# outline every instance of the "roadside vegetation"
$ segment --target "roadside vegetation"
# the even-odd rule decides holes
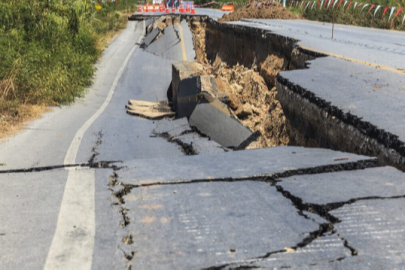
[[[302,15],[306,19],[327,22],[332,22],[342,24],[385,29],[398,30],[405,30],[405,24],[401,24],[405,10],[401,11],[397,17],[393,19],[399,7],[405,8],[405,0],[379,0],[375,1],[365,2],[364,4],[368,3],[371,4],[363,9],[363,6],[357,6],[354,10],[354,2],[349,8],[348,4],[343,8],[344,0],[339,9],[337,4],[334,9],[331,8],[327,9],[323,7],[322,9],[308,7],[304,12],[302,8],[289,8],[293,13]],[[392,6],[396,8],[390,20],[388,20]],[[389,8],[383,18],[384,6],[388,6]],[[382,5],[375,15],[374,15],[377,5]],[[373,3],[375,6],[369,13],[369,9]]]
[[[94,65],[109,39],[126,25],[127,20],[126,13],[133,12],[136,7],[136,0],[107,1],[94,4],[88,0],[0,0],[0,138],[12,132],[11,128],[23,120],[34,116],[42,111],[41,106],[66,104],[83,95],[86,87],[90,85],[95,71]]]
[[[349,6],[350,1],[347,1],[346,5],[344,6],[345,1],[342,1],[340,7],[336,4],[334,9],[328,9],[323,7],[319,10],[317,2],[312,9],[312,2],[305,11],[303,7],[299,5],[304,2],[305,6],[308,2],[303,0],[299,3],[297,8],[290,7],[289,0],[287,0],[287,6],[289,10],[300,18],[318,21],[335,23],[359,26],[395,30],[405,30],[405,23],[402,24],[403,17],[405,13],[405,0],[375,0],[362,2],[358,1],[355,9],[354,10],[355,1]],[[255,18],[259,15],[259,18],[265,18],[266,14],[261,14],[264,12],[254,12],[246,10],[255,5],[255,3],[265,2],[267,1],[252,1],[252,5],[248,5],[249,1],[243,0],[230,1],[226,0],[221,1],[216,1],[217,3],[208,7],[213,8],[221,8],[224,3],[231,2],[235,2],[235,11],[242,9],[241,16],[251,16],[245,18]],[[211,2],[213,0],[198,0],[194,2],[198,4],[203,4]],[[396,8],[390,20],[388,20],[391,9],[391,7],[396,7]],[[394,20],[393,18],[400,7],[404,8]],[[263,13],[271,14],[269,19],[274,19],[274,13],[269,11]],[[389,7],[383,18],[382,17],[385,5]],[[378,10],[374,17],[374,13],[378,5],[383,5]],[[371,12],[368,12],[371,5],[375,5]],[[369,4],[369,5],[362,10],[365,4]],[[319,1],[319,5],[322,1],[322,0]],[[263,7],[258,9],[265,9]],[[363,3],[361,6],[358,4]],[[236,18],[239,16],[233,16]],[[283,19],[287,18],[279,17]]]

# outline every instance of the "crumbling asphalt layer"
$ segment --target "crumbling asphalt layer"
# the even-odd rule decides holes
[[[313,220],[302,212],[309,211],[318,215],[323,218],[329,216],[327,210],[316,212],[306,205],[297,203],[298,199],[294,199],[290,196],[286,196],[287,193],[279,187],[280,178],[296,175],[308,175],[329,172],[337,172],[341,171],[362,169],[376,166],[375,160],[364,161],[362,160],[353,162],[343,161],[339,164],[322,166],[310,168],[302,168],[295,170],[288,170],[283,172],[270,174],[265,176],[258,176],[252,175],[239,178],[210,178],[206,179],[176,180],[165,182],[150,182],[138,185],[134,184],[125,184],[123,189],[118,192],[120,203],[124,202],[126,196],[131,197],[131,202],[133,201],[135,190],[146,188],[159,188],[163,186],[179,186],[179,189],[186,184],[193,184],[198,190],[198,186],[202,184],[219,183],[224,183],[232,185],[232,183],[238,184],[250,183],[253,181],[268,184],[270,188],[274,189],[279,193],[292,202],[295,207],[298,214],[305,219]],[[324,222],[318,225],[316,230],[308,232],[308,235],[304,237],[298,242],[287,249],[263,252],[261,255],[259,254],[252,258],[247,258],[242,261],[230,262],[216,266],[211,269],[221,268],[225,268],[229,266],[243,265],[254,262],[259,262],[275,254],[285,252],[290,249],[295,250],[302,248],[310,244],[316,239],[328,233],[333,233],[333,225],[336,220],[330,221],[326,218]],[[341,245],[350,250],[350,244],[346,243],[343,238]],[[141,217],[132,216],[138,224]],[[142,267],[137,261],[133,261],[134,265]],[[131,226],[138,226],[129,224],[133,232],[135,229]],[[141,241],[135,237],[134,242]],[[155,268],[152,263],[150,267]],[[133,209],[133,202],[130,208]],[[142,248],[137,245],[137,248]]]
[[[332,105],[330,101],[323,99],[312,92],[308,91],[298,84],[293,83],[279,74],[277,77],[277,81],[281,84],[288,87],[288,89],[306,99],[318,107],[332,117],[336,117],[345,123],[352,126],[356,127],[360,132],[368,137],[375,139],[384,146],[395,150],[403,156],[405,156],[405,146],[404,142],[400,140],[398,135],[393,134],[383,129],[381,129],[372,123],[365,121],[360,116],[354,115],[349,111],[346,112],[336,106]]]
[[[296,252],[304,248],[309,245],[314,241],[326,236],[335,235],[341,240],[341,245],[347,249],[349,256],[357,256],[358,252],[356,246],[346,239],[345,236],[335,229],[335,225],[342,222],[332,214],[330,212],[355,203],[366,200],[379,200],[384,199],[389,200],[401,198],[404,198],[405,195],[381,198],[379,197],[353,198],[345,202],[330,203],[326,205],[321,205],[306,203],[300,198],[291,194],[280,186],[282,181],[268,178],[267,179],[245,180],[243,181],[247,183],[252,181],[256,181],[268,183],[276,188],[276,190],[292,203],[301,217],[312,220],[312,217],[304,213],[311,213],[317,215],[322,219],[326,221],[319,224],[317,230],[308,232],[308,235],[295,244],[280,250],[272,250],[264,252],[253,257],[235,261],[231,261],[213,266],[204,267],[204,269],[238,269],[243,267],[254,268],[256,264],[261,262],[279,253],[290,252]],[[217,183],[217,179],[208,179],[205,181],[192,181],[188,182],[198,185],[198,183]],[[162,183],[152,183],[149,185],[137,186],[133,186],[130,193],[133,193],[133,189],[137,189],[143,187],[156,185],[160,187]],[[179,185],[179,189],[186,183],[181,181],[175,181],[171,183],[163,183],[170,185]],[[339,262],[346,258],[344,257],[334,258],[335,262]],[[293,173],[289,172],[287,174],[291,175]]]

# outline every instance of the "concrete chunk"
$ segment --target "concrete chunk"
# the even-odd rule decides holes
[[[165,118],[166,117],[172,117],[174,116],[174,112],[172,112],[170,107],[169,106],[167,101],[153,102],[137,100],[129,100],[128,105],[126,105],[126,110],[128,114],[143,117],[147,119],[152,119],[152,120]]]
[[[146,35],[141,46],[141,48],[145,48],[149,46],[156,38],[159,35],[160,31],[157,27],[156,29],[153,29],[150,33]]]
[[[193,76],[180,81],[177,96],[176,118],[188,117],[191,115],[198,102],[198,95],[201,91],[201,81],[200,76]]]
[[[189,122],[190,126],[197,128],[198,130],[223,146],[229,148],[235,148],[240,145],[252,135],[252,131],[248,128],[244,126],[236,119],[225,114],[210,103],[204,100],[200,100],[190,117]]]
[[[203,67],[201,64],[194,62],[177,62],[172,65],[172,88],[173,100],[174,108],[177,109],[177,99],[180,81],[187,78],[194,76],[201,75],[203,72]]]

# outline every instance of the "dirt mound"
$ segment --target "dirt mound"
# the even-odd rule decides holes
[[[280,5],[274,6],[259,6],[247,5],[246,7],[242,7],[227,15],[226,14],[221,18],[217,21],[223,22],[230,21],[237,21],[244,18],[249,19],[247,18],[264,19],[299,19],[300,17],[294,14],[285,8]]]
[[[212,65],[212,74],[215,76],[219,91],[226,93],[229,97],[229,105],[241,122],[252,130],[261,132],[262,136],[259,141],[250,146],[249,148],[255,148],[284,145],[289,144],[289,138],[287,132],[285,123],[286,119],[280,103],[277,99],[277,91],[275,87],[269,90],[263,77],[256,71],[247,68],[242,65],[238,65],[231,67],[227,66],[218,56]],[[283,66],[283,60],[269,57],[269,61],[266,61],[266,67],[277,73],[276,69]],[[268,72],[267,76],[271,78],[273,74]]]
[[[251,68],[238,64],[231,66],[224,62],[217,53],[215,59],[207,60],[206,47],[206,24],[198,22],[191,22],[190,27],[193,33],[193,39],[198,62],[203,64],[207,73],[214,76],[218,87],[219,92],[226,93],[229,97],[229,106],[242,123],[254,131],[260,131],[263,136],[257,141],[252,144],[247,148],[256,148],[277,146],[289,144],[289,138],[286,125],[287,125],[286,118],[280,103],[277,98],[276,81],[276,76],[278,72],[287,69],[288,62],[283,58],[276,55],[270,54],[261,62],[252,66]],[[210,32],[214,39],[220,33]]]

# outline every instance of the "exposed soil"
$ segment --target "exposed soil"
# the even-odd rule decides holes
[[[244,18],[246,19],[250,18],[261,19],[299,19],[301,16],[294,14],[287,9],[282,7],[281,5],[267,6],[261,6],[261,7],[250,5],[248,5],[239,9],[238,9],[231,13],[227,15],[226,14],[221,18],[217,21],[223,22],[230,21],[237,21]]]
[[[20,105],[17,109],[13,110],[12,114],[8,112],[0,112],[0,143],[1,140],[14,134],[23,129],[25,123],[40,117],[43,113],[52,110],[45,106],[31,105]]]
[[[275,55],[268,55],[258,66],[254,63],[249,68],[239,64],[230,67],[219,55],[223,55],[224,52],[219,52],[214,59],[208,59],[206,52],[206,24],[198,22],[191,22],[190,24],[193,34],[195,48],[198,62],[202,63],[209,67],[209,73],[215,77],[219,92],[226,93],[229,97],[229,106],[244,125],[255,131],[260,131],[263,136],[256,142],[252,144],[249,148],[255,148],[286,145],[290,142],[286,127],[286,119],[280,103],[277,98],[277,91],[275,85],[278,72],[287,68],[287,64],[284,59]]]

